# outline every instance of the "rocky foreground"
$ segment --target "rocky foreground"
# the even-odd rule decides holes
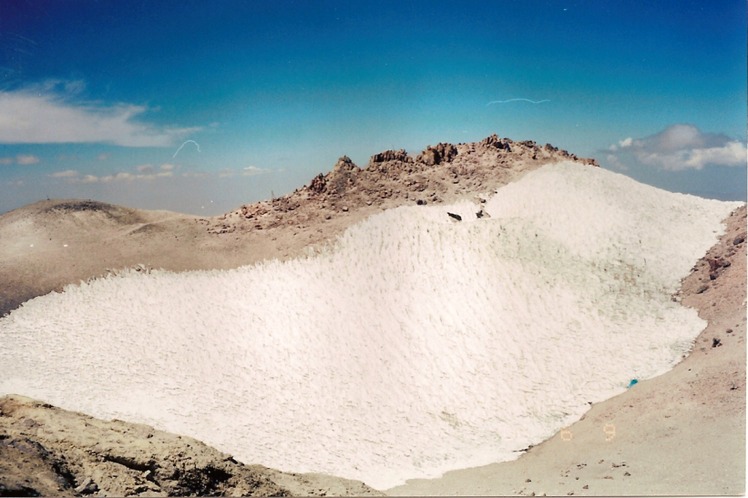
[[[78,413],[67,411],[20,396],[6,396],[0,399],[0,496],[219,496],[270,495],[274,496],[375,495],[381,494],[359,482],[313,474],[298,474],[284,473],[258,465],[245,465],[197,440],[156,430],[151,427],[117,420],[103,421]]]

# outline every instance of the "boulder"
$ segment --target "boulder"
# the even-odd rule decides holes
[[[446,143],[440,143],[434,147],[430,146],[417,156],[417,161],[432,166],[447,162],[451,162],[458,153],[457,147],[452,144]]]
[[[370,159],[370,164],[386,162],[390,161],[413,162],[413,160],[407,153],[404,149],[400,149],[396,151],[394,150],[387,150],[377,154],[374,154]]]
[[[501,139],[497,134],[493,134],[483,140],[478,144],[484,147],[489,147],[510,152],[511,152],[511,146],[512,140],[507,138]]]

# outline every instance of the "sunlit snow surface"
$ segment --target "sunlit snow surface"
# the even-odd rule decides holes
[[[737,205],[664,192],[601,169],[569,163],[546,166],[499,190],[484,206],[491,216],[477,219],[478,204],[403,207],[383,213],[349,229],[333,248],[311,257],[285,263],[271,262],[231,271],[137,274],[102,279],[32,300],[0,322],[0,394],[19,393],[99,417],[137,421],[198,438],[244,461],[291,471],[317,471],[361,480],[382,490],[416,477],[434,477],[448,470],[515,458],[518,450],[539,442],[580,417],[590,405],[623,391],[632,378],[644,379],[663,373],[678,361],[705,325],[694,312],[670,300],[681,279],[724,230],[720,223]],[[451,221],[446,211],[461,213],[463,222]]]

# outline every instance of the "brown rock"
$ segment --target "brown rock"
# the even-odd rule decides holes
[[[319,175],[313,178],[308,188],[313,192],[317,193],[321,193],[325,191],[326,183],[326,179],[324,175],[320,173]]]
[[[415,159],[419,162],[432,166],[452,161],[458,152],[456,147],[454,145],[446,143],[439,143],[436,147],[429,146]]]
[[[511,145],[513,142],[509,139],[500,139],[495,133],[480,142],[479,145],[486,147],[490,147],[509,152],[511,152]]]
[[[400,149],[396,151],[394,150],[388,150],[371,156],[370,160],[370,164],[375,163],[381,163],[391,161],[399,161],[409,163],[413,162],[413,160],[407,153],[404,149]]]

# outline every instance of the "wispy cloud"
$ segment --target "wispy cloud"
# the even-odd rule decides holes
[[[172,178],[229,178],[248,177],[278,172],[278,170],[250,166],[243,168],[224,168],[218,171],[211,172],[189,171],[180,171],[180,166],[172,163],[166,163],[155,165],[146,163],[134,166],[129,170],[116,171],[106,174],[97,174],[82,172],[76,169],[71,169],[49,173],[47,177],[59,179],[71,184],[101,184],[119,182],[151,181],[159,179]]]
[[[253,176],[270,173],[272,170],[264,168],[253,166],[249,166],[242,169],[242,176]]]
[[[52,173],[49,176],[53,178],[65,179],[69,183],[81,183],[85,184],[98,183],[126,182],[141,181],[150,181],[161,178],[169,178],[174,176],[174,172],[175,166],[171,164],[163,164],[158,167],[148,164],[135,166],[134,171],[121,171],[105,175],[83,174],[76,170],[71,169]]]
[[[124,103],[110,104],[76,102],[78,95],[85,86],[82,82],[62,82],[55,80],[40,85],[19,90],[0,92],[0,143],[12,144],[35,143],[106,143],[123,146],[138,147],[171,146],[185,136],[200,130],[200,127],[168,127],[145,122],[141,119],[149,110],[146,106]]]
[[[140,173],[147,174],[153,173],[155,170],[152,164],[144,164],[143,165],[139,165],[134,168]]]
[[[118,172],[114,174],[102,176],[88,175],[75,179],[75,183],[107,183],[123,181],[129,182],[136,181],[140,181],[144,180],[149,181],[159,178],[168,178],[173,176],[173,172],[169,171],[160,171],[154,173],[144,174],[140,173]]]
[[[218,177],[221,178],[231,178],[235,176],[236,176],[236,171],[232,169],[228,168],[224,168],[218,171]]]
[[[169,172],[174,171],[177,167],[173,164],[168,163],[164,163],[157,168],[150,164],[145,164],[136,166],[135,170],[143,174],[152,174],[158,171],[163,172]]]
[[[87,86],[84,80],[67,80],[54,78],[50,78],[39,83],[30,85],[26,89],[40,93],[48,93],[53,92],[66,94],[70,96],[82,94]]]
[[[185,140],[179,147],[175,152],[173,155],[174,159],[177,155],[187,143],[193,143],[196,147],[198,152],[201,152],[199,144],[196,141],[192,140]]]
[[[14,157],[4,157],[0,158],[0,165],[7,165],[14,164],[25,165],[29,165],[36,164],[40,162],[40,158],[37,156],[29,154],[20,154]]]
[[[212,175],[208,174],[210,173],[199,171],[189,171],[188,172],[184,172],[180,175],[186,178],[206,178]]]
[[[275,171],[267,168],[262,168],[255,166],[251,165],[241,169],[223,168],[218,173],[218,178],[230,178],[238,176],[246,176],[244,177],[254,176],[272,173]]]
[[[40,160],[37,156],[33,155],[18,155],[17,157],[16,155],[16,160],[19,165],[29,165],[36,164],[40,162]]]
[[[537,100],[538,101],[525,98],[511,98],[513,99],[501,100],[496,100],[488,102],[487,106],[498,104],[503,104],[517,102],[524,102],[532,104],[540,104],[551,101],[549,99]]]
[[[628,169],[628,165],[633,162],[667,171],[700,170],[709,165],[722,166],[746,166],[748,155],[745,143],[722,134],[706,133],[689,124],[674,124],[656,134],[638,139],[628,137],[608,147],[606,157],[611,164],[619,169]]]
[[[74,178],[79,176],[81,174],[76,170],[63,170],[65,171],[61,171],[55,172],[49,175],[50,177],[57,178]]]

